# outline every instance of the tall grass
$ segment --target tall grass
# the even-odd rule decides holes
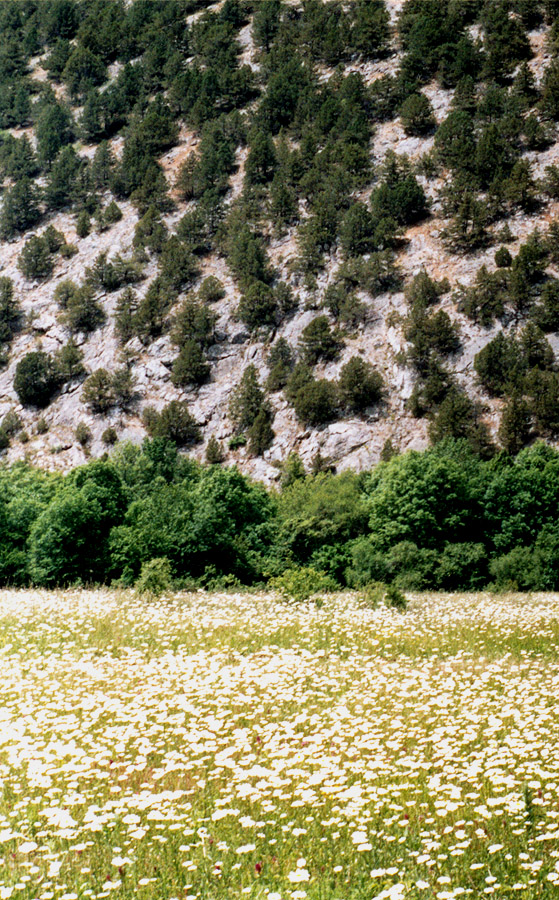
[[[557,707],[559,598],[552,596],[414,596],[406,613],[368,608],[357,594],[326,598],[324,604],[287,604],[270,595],[193,594],[148,603],[124,592],[3,593],[0,600],[0,898],[70,900],[105,897],[210,900],[242,897],[278,900],[371,900],[378,898],[522,897],[526,899],[559,897],[559,715]]]

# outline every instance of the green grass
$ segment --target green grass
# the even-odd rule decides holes
[[[412,597],[407,613],[368,608],[358,594],[326,598],[324,606],[285,603],[269,595],[193,594],[148,603],[127,592],[41,592],[0,593],[0,898],[63,900],[106,897],[303,900],[371,900],[375,898],[556,897],[559,891],[559,716],[557,711],[559,598],[552,596],[433,595]]]

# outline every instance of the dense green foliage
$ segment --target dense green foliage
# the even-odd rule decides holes
[[[110,457],[88,463],[64,476],[49,474],[22,464],[0,467],[1,498],[0,503],[1,536],[0,579],[3,584],[61,585],[82,582],[134,582],[150,561],[166,559],[173,582],[192,585],[262,584],[300,568],[317,573],[317,583],[362,588],[379,580],[404,589],[475,589],[484,587],[553,590],[559,589],[559,534],[556,513],[559,496],[559,452],[540,443],[513,456],[504,453],[487,462],[474,455],[465,441],[447,441],[424,453],[410,452],[381,463],[370,473],[308,474],[295,455],[286,463],[281,492],[267,490],[232,468],[221,468],[218,454],[211,465],[202,466],[177,453],[175,444],[157,436],[142,446],[118,445]]]

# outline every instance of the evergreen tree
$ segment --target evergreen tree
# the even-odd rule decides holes
[[[73,99],[83,98],[95,87],[103,83],[106,78],[106,68],[102,60],[86,47],[78,44],[73,51],[66,62],[62,76]]]
[[[431,104],[427,97],[423,94],[413,94],[406,98],[400,109],[400,114],[402,125],[406,134],[412,136],[421,136],[430,133],[436,124]]]
[[[49,355],[41,351],[35,351],[26,354],[18,363],[15,370],[14,389],[22,405],[43,408],[48,405],[58,387],[58,375],[54,361]]]
[[[17,328],[20,316],[20,309],[19,304],[14,295],[13,282],[9,277],[3,276],[0,279],[0,346],[9,344]]]
[[[260,281],[254,281],[243,294],[237,309],[237,317],[252,330],[264,326],[274,324],[277,312],[277,303],[273,290],[267,285]]]
[[[272,417],[269,407],[263,405],[260,409],[256,417],[248,430],[248,436],[249,440],[248,445],[250,453],[254,456],[260,456],[272,445],[275,435],[271,423]]]
[[[280,0],[261,0],[256,7],[252,25],[253,35],[255,43],[267,53],[270,49],[272,43],[278,31],[281,11],[281,5]]]
[[[49,167],[57,156],[61,148],[72,141],[73,137],[72,119],[67,109],[56,102],[44,107],[39,114],[36,127],[37,150],[40,163],[44,166]]]
[[[266,400],[264,393],[259,383],[256,367],[252,363],[245,369],[237,386],[233,391],[230,398],[229,411],[230,417],[238,432],[246,431],[254,424],[261,411],[269,411],[269,405]]]
[[[225,453],[222,446],[215,436],[214,434],[210,438],[206,447],[205,458],[207,463],[211,465],[216,465],[222,463],[225,459]]]
[[[75,194],[75,188],[79,171],[84,164],[72,146],[67,146],[62,149],[53,164],[49,174],[44,194],[48,208],[54,210],[61,209],[70,204]]]
[[[187,340],[181,348],[179,354],[173,364],[171,379],[174,385],[182,387],[190,385],[199,385],[207,380],[210,370],[210,366],[206,359],[200,344],[193,340]]]
[[[250,149],[245,166],[245,174],[248,185],[267,184],[273,177],[275,168],[277,163],[277,159],[273,141],[270,134],[261,130],[257,130],[251,137],[250,144]]]
[[[303,330],[300,339],[300,347],[305,362],[309,365],[314,365],[320,360],[334,360],[338,355],[341,348],[341,342],[332,332],[328,318],[324,315],[315,317]]]
[[[52,274],[53,268],[52,256],[49,250],[47,241],[43,237],[33,236],[26,241],[18,260],[18,267],[26,279],[33,280],[46,279]]]
[[[503,410],[498,432],[499,441],[506,452],[512,455],[517,455],[531,440],[531,418],[528,405],[523,397],[514,394],[505,406]]]
[[[97,189],[104,191],[108,190],[112,181],[115,160],[108,142],[104,140],[98,147],[93,158],[92,165],[92,175],[94,184]]]
[[[37,189],[34,184],[28,177],[24,176],[11,188],[5,192],[0,217],[0,235],[5,241],[10,239],[34,226],[40,218],[39,198]]]
[[[283,389],[287,382],[288,377],[294,366],[294,355],[290,346],[285,338],[280,337],[272,346],[269,352],[267,361],[269,368],[269,374],[266,382],[266,386],[269,391],[274,392]]]
[[[339,395],[342,405],[352,412],[359,413],[365,409],[379,402],[382,394],[383,382],[381,375],[367,362],[358,356],[354,356],[341,368],[338,385]]]

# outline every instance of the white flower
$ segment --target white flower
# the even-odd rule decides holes
[[[366,832],[361,830],[362,831],[356,831],[352,833],[351,839],[353,844],[360,844],[368,842],[368,836]]]
[[[254,844],[245,844],[247,845],[242,845],[237,848],[236,851],[237,854],[245,854],[253,852],[256,848]]]
[[[299,868],[294,871],[290,872],[287,877],[291,883],[297,883],[309,881],[310,875],[307,869],[303,868]]]
[[[27,854],[37,849],[38,846],[36,842],[32,841],[27,841],[18,846],[18,850],[20,853]]]
[[[493,844],[488,847],[488,851],[491,855],[503,849],[503,844]]]

